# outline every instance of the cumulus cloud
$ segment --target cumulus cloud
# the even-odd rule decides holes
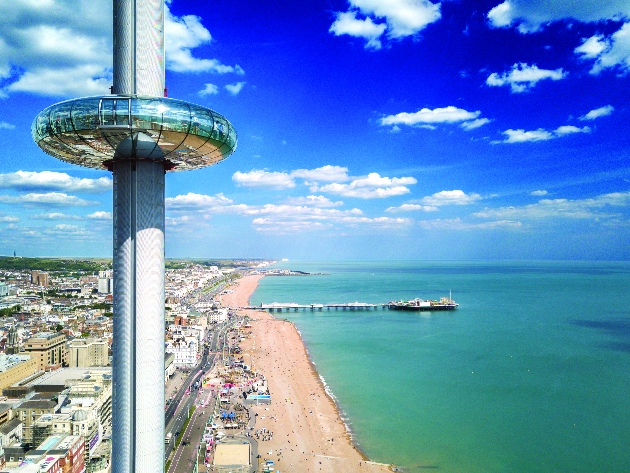
[[[168,226],[181,227],[188,225],[197,225],[199,219],[180,214],[184,212],[205,212],[215,214],[229,214],[253,217],[252,225],[257,230],[271,229],[275,225],[276,233],[280,232],[287,233],[296,231],[313,230],[335,226],[363,226],[383,228],[398,228],[411,225],[412,220],[403,218],[377,217],[366,217],[360,209],[356,208],[345,210],[334,208],[340,206],[343,202],[333,202],[322,196],[312,196],[288,199],[282,204],[273,204],[255,205],[237,204],[221,195],[211,196],[190,193],[167,199],[167,210],[179,212],[179,217],[168,217]],[[203,214],[206,219],[210,216]]]
[[[438,211],[438,207],[434,206],[426,205],[412,204],[406,203],[408,204],[403,204],[397,207],[389,207],[384,211],[391,213],[403,212],[416,211],[420,211],[429,212]]]
[[[247,82],[237,82],[238,83],[224,85],[226,89],[230,94],[234,95],[237,95],[242,89],[246,83]]]
[[[346,181],[350,179],[347,173],[349,168],[331,165],[326,165],[321,167],[309,170],[307,169],[298,169],[291,172],[291,176],[308,180],[333,182]]]
[[[111,220],[112,218],[112,214],[111,212],[103,211],[98,211],[87,215],[86,218],[94,220]]]
[[[48,213],[38,214],[31,217],[31,218],[41,220],[79,220],[82,218],[76,215],[66,214],[59,212],[50,212]]]
[[[367,177],[356,179],[347,184],[333,183],[320,186],[315,185],[311,187],[311,192],[321,192],[334,194],[348,197],[352,197],[365,199],[382,198],[406,194],[410,192],[407,185],[417,184],[417,180],[412,177],[392,178],[386,177],[382,177],[377,173],[370,173]]]
[[[112,81],[112,37],[111,33],[112,9],[104,0],[16,0],[9,2],[0,2],[0,78],[4,79],[5,86],[0,91],[0,95],[15,92],[24,92],[52,96],[70,97],[107,94]],[[244,73],[238,65],[228,66],[215,59],[200,59],[193,56],[192,50],[211,41],[210,34],[201,23],[199,18],[191,15],[181,17],[173,16],[166,5],[165,25],[167,69],[178,72],[191,72]]]
[[[554,132],[557,136],[561,136],[570,134],[581,133],[590,133],[591,129],[587,126],[581,128],[574,126],[568,125],[564,125],[566,126],[561,126],[557,128]]]
[[[269,216],[255,218],[252,222],[253,227],[258,231],[271,231],[275,233],[293,233],[299,231],[314,230],[330,228],[336,225],[351,227],[368,227],[386,229],[402,228],[410,226],[414,221],[406,218],[376,217],[372,218],[360,215],[360,212],[331,210],[325,213],[316,213],[302,212],[297,207],[294,211],[290,211],[286,213],[275,213]]]
[[[233,181],[238,185],[246,187],[252,187],[282,189],[291,188],[295,187],[295,179],[298,178],[313,182],[304,182],[310,185],[317,185],[318,181],[333,182],[344,182],[350,179],[347,173],[348,169],[344,167],[331,165],[326,165],[321,167],[312,169],[299,169],[288,172],[270,172],[262,170],[255,170],[245,173],[238,171],[232,177]]]
[[[219,93],[219,87],[211,83],[208,83],[204,85],[204,89],[201,90],[197,93],[201,96],[215,95]]]
[[[387,38],[396,39],[415,35],[432,23],[437,21],[441,18],[440,3],[433,3],[428,0],[349,0],[350,9],[346,12],[340,12],[336,14],[336,19],[328,31],[338,36],[347,35],[363,38],[367,41],[366,48],[381,49],[381,37],[387,30]],[[359,14],[363,18],[356,18]]]
[[[179,195],[175,197],[169,197],[165,199],[165,203],[167,210],[182,211],[208,209],[225,206],[233,204],[232,200],[226,197],[221,193],[211,196],[189,192],[188,194],[183,195]]]
[[[49,206],[86,206],[99,204],[99,202],[89,201],[63,193],[53,192],[48,193],[31,193],[20,196],[14,196],[0,195],[0,202],[4,203]]]
[[[530,195],[535,196],[543,196],[548,194],[548,191],[544,190],[537,190],[530,192]]]
[[[491,120],[487,118],[480,118],[470,121],[464,122],[460,125],[463,129],[467,131],[475,129],[480,127],[486,124],[491,122]]]
[[[630,6],[626,0],[609,0],[605,2],[600,2],[592,0],[507,0],[491,9],[487,15],[490,25],[497,28],[516,26],[521,33],[532,33],[538,31],[547,24],[558,21],[571,19],[583,22],[595,22],[613,19],[617,20],[630,15]]]
[[[626,22],[620,29],[609,36],[597,35],[591,37],[583,40],[583,44],[573,51],[585,60],[595,59],[594,63],[590,71],[591,74],[597,75],[604,70],[609,69],[618,69],[623,73],[628,73],[630,70],[630,22]]]
[[[519,143],[528,142],[545,141],[576,133],[590,133],[591,129],[587,126],[580,128],[567,125],[558,127],[556,130],[550,131],[540,128],[536,130],[526,131],[523,129],[509,129],[503,132],[503,133],[507,138],[501,141],[492,141],[493,144],[502,143]]]
[[[175,72],[212,72],[221,74],[230,73],[242,74],[243,70],[238,65],[230,66],[222,64],[218,59],[195,58],[191,50],[211,42],[212,37],[209,31],[202,25],[200,17],[193,15],[187,15],[180,17],[174,16],[170,11],[167,4],[165,10],[165,53],[168,69]]]
[[[357,11],[349,11],[347,12],[338,12],[336,20],[330,27],[329,32],[333,33],[335,36],[346,35],[363,38],[367,40],[365,47],[367,49],[380,49],[382,44],[379,38],[384,32],[387,27],[386,24],[375,24],[371,18],[360,19],[356,19]]]
[[[511,70],[501,74],[493,73],[486,79],[486,84],[490,86],[510,86],[513,93],[522,93],[534,87],[540,80],[551,80],[556,81],[564,78],[568,75],[561,68],[554,70],[539,69],[535,64],[531,66],[525,63],[518,63],[513,65]]]
[[[543,199],[536,203],[522,206],[510,206],[493,209],[488,208],[474,214],[475,217],[484,218],[529,219],[534,220],[555,218],[576,219],[594,219],[618,216],[617,214],[605,213],[602,209],[614,210],[615,207],[626,207],[630,205],[630,192],[619,192],[600,195],[593,198],[571,200],[567,199]]]
[[[95,179],[79,178],[73,177],[65,173],[46,171],[38,172],[18,171],[13,173],[0,174],[0,188],[21,190],[26,191],[42,191],[57,190],[69,192],[76,192],[99,193],[107,192],[112,190],[112,180],[108,177],[103,177]]]
[[[10,130],[15,129],[15,125],[8,123],[9,122],[0,121],[0,129]]]
[[[587,121],[594,120],[600,117],[607,116],[613,113],[614,109],[613,105],[607,105],[590,111],[586,114],[578,118],[582,121]]]
[[[238,171],[233,174],[232,179],[235,184],[244,187],[266,188],[279,189],[286,189],[295,187],[295,183],[290,175],[284,172],[270,172],[262,170],[254,170],[244,173]]]
[[[303,206],[324,207],[322,208],[331,207],[336,207],[344,205],[342,201],[336,201],[334,202],[324,196],[308,195],[310,196],[291,197],[286,199],[285,202],[286,204],[294,206]]]
[[[474,193],[467,194],[461,190],[452,190],[450,191],[446,190],[435,193],[431,196],[427,196],[421,199],[422,203],[429,206],[436,207],[448,205],[470,205],[481,199],[481,195]]]
[[[429,230],[472,230],[479,229],[483,230],[502,229],[515,229],[521,227],[522,225],[520,221],[507,220],[493,221],[477,223],[466,222],[459,218],[453,219],[437,219],[420,221],[419,224],[422,228]]]
[[[443,123],[462,123],[462,126],[467,129],[474,129],[488,122],[478,118],[481,112],[477,111],[472,112],[452,106],[432,109],[425,108],[413,113],[402,112],[395,115],[391,115],[381,118],[380,124],[384,126],[393,125],[395,126],[400,124],[411,126],[429,126],[432,130],[435,127],[430,124]]]

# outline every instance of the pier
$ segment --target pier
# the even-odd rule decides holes
[[[312,311],[331,310],[371,310],[386,309],[388,304],[372,304],[360,302],[346,303],[319,304],[315,303],[313,304],[279,303],[275,302],[271,304],[262,304],[258,306],[250,306],[244,307],[245,309],[260,310],[265,310],[271,312],[307,311],[308,310]]]

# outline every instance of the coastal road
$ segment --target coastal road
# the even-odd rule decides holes
[[[210,350],[204,347],[204,352],[199,364],[190,373],[182,385],[179,391],[174,396],[165,413],[165,432],[172,432],[172,438],[171,443],[165,446],[165,459],[169,457],[174,447],[177,437],[176,433],[180,432],[191,408],[194,404],[196,396],[198,391],[191,389],[191,385],[198,379],[202,378],[204,372],[209,371],[214,362],[216,354],[209,354],[209,351],[216,351],[220,340],[219,333],[223,327],[219,327],[214,331],[212,340],[210,344]],[[189,394],[185,394],[188,390]]]

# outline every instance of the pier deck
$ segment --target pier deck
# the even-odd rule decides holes
[[[387,304],[373,304],[358,302],[351,303],[314,304],[281,303],[263,304],[257,306],[250,306],[244,307],[244,309],[259,310],[265,310],[271,312],[310,310],[312,311],[319,310],[332,310],[375,310],[387,308]]]

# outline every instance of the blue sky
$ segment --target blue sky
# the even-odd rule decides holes
[[[167,257],[248,257],[306,259],[630,259],[630,109],[628,105],[630,61],[630,1],[561,0],[451,1],[406,0],[244,1],[203,2],[172,0],[167,2],[166,51],[168,96],[208,106],[227,117],[235,125],[240,143],[235,154],[220,164],[202,170],[167,174]],[[36,114],[48,105],[69,98],[108,93],[111,82],[111,2],[103,0],[15,0],[0,6],[0,254],[71,256],[111,256],[111,174],[66,164],[42,153],[30,138],[30,125]]]

